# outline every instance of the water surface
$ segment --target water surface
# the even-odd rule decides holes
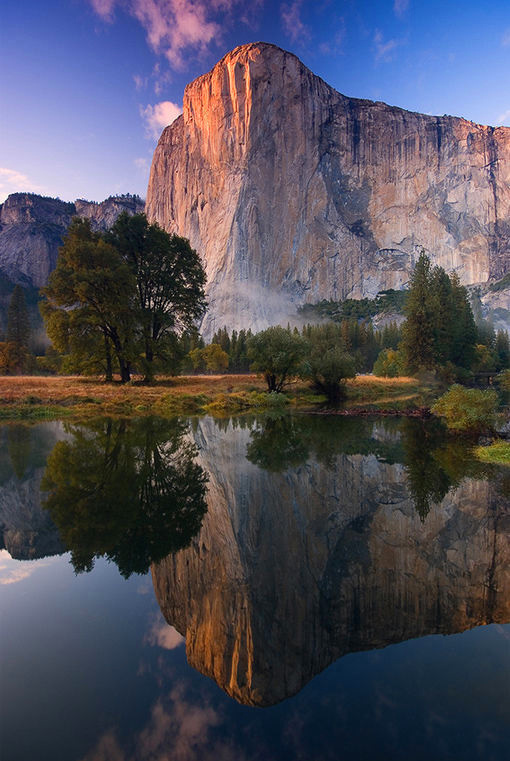
[[[2,759],[250,759],[503,759],[510,729],[510,530],[509,477],[505,470],[476,463],[463,443],[447,440],[438,426],[414,420],[368,420],[297,416],[224,420],[102,420],[83,426],[51,423],[28,427],[13,425],[0,428],[0,522],[4,549],[0,551]]]

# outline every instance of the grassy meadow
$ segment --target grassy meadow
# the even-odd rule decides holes
[[[0,376],[0,419],[37,419],[65,417],[93,417],[103,415],[134,415],[155,414],[169,416],[180,414],[212,414],[221,415],[275,408],[313,408],[324,403],[325,398],[314,394],[307,383],[298,381],[287,386],[284,394],[267,394],[263,378],[254,374],[239,375],[203,375],[168,377],[159,377],[154,385],[145,385],[136,380],[128,384],[113,383],[108,385],[98,378],[86,378],[79,376]],[[389,412],[413,412],[429,404],[432,398],[431,388],[422,384],[415,378],[380,378],[368,375],[361,375],[346,383],[347,393],[345,409],[353,413],[382,411]]]

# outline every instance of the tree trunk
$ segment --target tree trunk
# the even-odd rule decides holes
[[[105,382],[110,383],[113,381],[112,359],[110,343],[106,333],[104,334],[105,350],[106,369],[105,374]]]

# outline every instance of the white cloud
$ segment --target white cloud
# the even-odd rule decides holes
[[[284,3],[281,7],[281,16],[283,27],[285,32],[290,38],[294,42],[306,40],[310,37],[310,32],[308,28],[303,22],[300,15],[302,3],[302,0],[295,0],[290,4]]]
[[[392,39],[385,41],[380,31],[377,29],[374,35],[375,53],[376,61],[381,61],[388,62],[392,60],[395,49],[401,44],[400,41],[396,39]]]
[[[133,80],[135,84],[136,90],[138,91],[145,88],[147,85],[147,78],[145,78],[139,75],[135,74],[134,76],[133,74]]]
[[[152,138],[157,138],[160,136],[162,129],[170,124],[182,113],[182,109],[179,105],[169,101],[163,101],[154,105],[148,105],[145,107],[141,107],[140,111],[146,125],[147,134]]]
[[[409,6],[409,0],[394,0],[394,10],[395,14],[399,17],[403,17],[407,10]]]
[[[180,646],[185,642],[185,638],[172,626],[161,620],[158,615],[158,619],[154,621],[148,634],[146,639],[151,645],[160,647],[167,650],[172,650]]]
[[[501,43],[504,47],[509,47],[510,45],[510,28],[508,28],[504,33],[502,38]]]
[[[509,109],[503,113],[498,117],[497,124],[500,125],[506,124],[510,124],[510,109]]]
[[[58,560],[58,557],[50,558],[44,560],[34,561],[21,561],[12,559],[9,553],[5,550],[0,550],[0,585],[7,585],[20,582],[30,577],[35,572],[42,568],[47,566]]]
[[[92,6],[94,11],[105,21],[110,23],[113,21],[114,9],[117,0],[90,0]]]
[[[222,27],[217,16],[221,14],[223,23],[232,11],[242,12],[246,4],[244,0],[89,0],[95,12],[105,21],[112,22],[115,7],[120,6],[140,22],[145,31],[148,44],[156,53],[164,55],[174,68],[182,69],[185,63],[184,56],[185,51],[205,53],[212,43],[222,43]],[[241,20],[247,23],[252,23],[254,13],[241,15]],[[256,0],[256,7],[260,6],[262,0]]]
[[[45,188],[33,182],[24,174],[16,170],[0,167],[0,204],[4,201],[9,194],[17,192],[28,192],[41,193],[45,191]]]

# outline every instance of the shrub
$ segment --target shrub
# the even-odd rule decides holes
[[[448,428],[454,431],[476,434],[491,430],[494,424],[494,418],[499,399],[497,392],[492,390],[469,389],[455,383],[444,395],[438,399],[431,409],[434,414],[445,419]]]
[[[373,368],[374,375],[381,377],[398,377],[405,374],[404,369],[404,359],[402,355],[399,351],[389,348],[387,349],[383,349],[379,354]]]

